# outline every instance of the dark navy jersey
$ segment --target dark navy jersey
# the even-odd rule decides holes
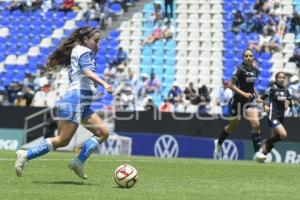
[[[234,72],[232,78],[234,80],[237,87],[244,92],[254,94],[255,96],[255,91],[254,86],[256,81],[259,74],[259,70],[257,68],[253,67],[247,67],[243,62]],[[239,101],[247,102],[250,101],[244,98],[244,97],[237,93],[235,93],[234,98],[235,99]]]
[[[265,93],[266,94],[263,94],[261,98],[264,100],[265,99],[268,97],[269,97],[269,102],[270,110],[269,119],[275,119],[273,118],[282,119],[284,116],[285,108],[285,104],[286,100],[289,100],[291,103],[292,98],[287,88],[285,87],[281,88],[275,84],[274,85],[267,89]]]

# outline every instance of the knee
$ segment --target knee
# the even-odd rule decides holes
[[[95,135],[96,135],[101,138],[102,141],[105,141],[109,136],[109,131],[107,127],[104,127],[97,129]]]
[[[58,136],[57,137],[53,139],[52,144],[55,149],[58,148],[66,146],[69,144],[70,139],[66,137],[62,137]]]
[[[287,134],[288,133],[284,132],[280,134],[280,138],[281,140],[285,140],[287,138]]]
[[[251,128],[255,130],[260,130],[260,122],[258,121],[253,121],[251,124]]]
[[[229,125],[225,127],[225,131],[230,134],[232,133],[236,130],[237,126],[238,125]]]

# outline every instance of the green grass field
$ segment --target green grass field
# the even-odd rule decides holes
[[[201,199],[205,200],[214,199],[248,199],[254,200],[268,199],[293,200],[300,199],[300,165],[275,164],[259,164],[249,161],[220,161],[193,159],[161,159],[145,157],[119,157],[94,155],[87,161],[86,170],[89,180],[81,180],[71,171],[67,167],[69,160],[73,158],[76,154],[68,153],[51,153],[39,159],[31,161],[23,173],[21,178],[16,176],[14,170],[14,162],[15,156],[14,152],[0,151],[0,199],[4,200],[8,199],[15,200],[35,199],[39,200],[48,199],[52,200],[57,199],[63,200],[72,199],[80,200],[84,199],[88,200],[95,199],[156,199],[154,200],[163,199]],[[132,189],[122,189],[117,187],[113,179],[113,172],[116,167],[124,163],[128,163],[136,167],[139,173],[139,181]]]

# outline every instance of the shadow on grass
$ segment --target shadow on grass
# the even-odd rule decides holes
[[[95,185],[100,185],[98,184],[91,183],[87,183],[80,181],[34,181],[31,183],[36,184],[48,184],[52,185],[50,184],[55,185],[82,185],[86,186]]]

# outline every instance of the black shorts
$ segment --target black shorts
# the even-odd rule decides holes
[[[230,116],[234,117],[239,116],[239,117],[244,116],[244,111],[249,108],[258,108],[258,106],[255,99],[251,101],[247,102],[240,101],[233,98],[232,98],[229,103],[229,110]]]
[[[285,119],[281,118],[272,117],[268,119],[269,127],[271,128],[275,128],[279,126],[279,125],[283,125],[284,121],[284,120]]]

